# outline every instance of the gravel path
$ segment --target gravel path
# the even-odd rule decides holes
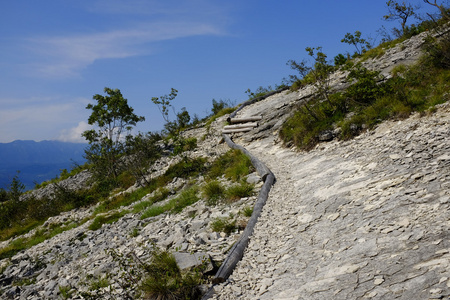
[[[277,180],[243,258],[227,282],[215,287],[216,299],[450,299],[450,246],[449,240],[450,216],[449,211],[450,197],[450,106],[446,105],[432,116],[420,117],[416,115],[402,122],[388,122],[350,142],[335,142],[324,144],[309,153],[294,152],[275,144],[272,137],[242,145],[272,168]]]

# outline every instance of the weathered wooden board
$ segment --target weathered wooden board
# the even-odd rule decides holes
[[[231,118],[230,121],[231,124],[240,123],[252,122],[261,120],[262,118],[262,116],[250,116],[252,117],[235,118]]]
[[[226,129],[222,130],[222,133],[225,134],[233,133],[246,132],[250,131],[254,128],[252,127],[248,127],[246,128],[230,129]]]
[[[258,125],[258,123],[254,122],[250,123],[248,123],[232,125],[228,125],[224,126],[224,130],[232,129],[247,128],[257,127]]]

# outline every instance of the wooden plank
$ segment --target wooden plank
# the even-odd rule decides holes
[[[232,133],[247,132],[252,130],[254,128],[252,127],[248,127],[246,128],[229,129],[226,129],[222,130],[222,133],[225,134]]]
[[[249,220],[245,229],[238,241],[233,246],[230,250],[228,256],[222,264],[215,276],[212,283],[217,284],[223,282],[230,276],[236,265],[242,258],[243,253],[249,242],[249,239],[253,232],[254,228],[268,197],[270,190],[276,179],[273,173],[259,159],[254,156],[246,149],[241,146],[236,144],[227,136],[223,135],[226,142],[230,148],[241,150],[244,154],[248,156],[264,182],[263,186],[261,189],[254,207],[252,215]],[[202,299],[209,299],[209,293]]]
[[[228,125],[224,126],[224,128],[225,130],[230,129],[246,128],[249,127],[257,127],[258,125],[259,124],[255,122],[253,123],[248,123],[232,125]]]
[[[230,121],[231,124],[238,123],[242,123],[249,122],[258,121],[262,119],[262,116],[250,116],[252,117],[235,118],[231,118]]]

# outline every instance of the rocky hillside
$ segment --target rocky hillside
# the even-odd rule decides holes
[[[308,154],[285,148],[278,139],[277,131],[298,103],[311,96],[312,89],[308,86],[296,92],[284,91],[247,106],[238,112],[239,117],[263,116],[258,126],[248,132],[232,135],[234,141],[249,150],[271,169],[277,180],[270,194],[242,260],[228,280],[215,286],[205,282],[204,290],[209,290],[208,297],[215,299],[354,299],[364,298],[385,299],[448,299],[450,295],[449,213],[450,201],[450,108],[448,104],[441,105],[435,113],[426,115],[415,114],[409,119],[399,122],[387,122],[351,141],[333,141],[320,144]],[[96,230],[89,229],[95,220],[89,218],[97,207],[76,210],[49,219],[42,227],[30,232],[28,236],[57,227],[72,228],[0,262],[0,294],[3,299],[130,299],[139,297],[138,283],[130,272],[149,262],[153,246],[173,252],[180,267],[187,270],[199,262],[207,264],[205,273],[213,275],[241,234],[243,225],[229,233],[212,231],[212,223],[219,219],[237,218],[244,226],[246,221],[241,211],[254,205],[257,196],[246,197],[227,205],[207,205],[205,198],[177,213],[167,213],[143,219],[141,213],[133,212],[133,207],[153,196],[149,194],[137,202],[113,212],[119,215],[116,222],[106,223]],[[185,154],[190,157],[205,157],[211,160],[227,151],[228,147],[222,140],[221,132],[227,115],[206,126],[186,131],[185,136],[198,138],[198,148]],[[419,35],[387,51],[381,59],[364,62],[368,67],[380,69],[387,77],[394,65],[413,62],[419,55],[423,36]],[[181,158],[165,156],[149,167],[149,178],[160,175]],[[175,198],[190,184],[185,178],[175,178],[166,188],[173,193],[165,202]],[[334,73],[333,85],[336,90],[348,86],[344,72]],[[262,180],[254,172],[245,179],[255,184],[256,190],[262,186]],[[0,243],[1,248],[23,241],[16,238]],[[199,176],[195,180],[201,184],[205,178]],[[136,185],[123,193],[129,193],[137,189]]]

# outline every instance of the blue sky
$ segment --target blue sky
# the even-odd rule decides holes
[[[305,47],[321,46],[331,60],[338,53],[353,52],[352,47],[339,42],[347,32],[361,31],[365,38],[372,37],[377,43],[381,38],[376,32],[383,24],[386,28],[399,27],[398,21],[386,22],[381,19],[387,12],[385,1],[361,0],[329,1],[277,0],[229,0],[225,1],[207,0],[57,0],[1,1],[0,38],[0,142],[10,142],[17,139],[38,141],[43,140],[81,141],[80,133],[88,128],[86,121],[90,113],[85,108],[95,94],[103,94],[104,87],[118,88],[138,115],[145,116],[146,120],[136,128],[143,132],[163,129],[163,120],[157,108],[149,99],[169,93],[172,87],[180,91],[173,104],[178,112],[183,106],[193,115],[203,117],[210,112],[212,100],[229,100],[239,103],[247,99],[246,90],[281,83],[283,78],[295,73],[285,64],[289,59],[300,60],[307,58]],[[422,5],[419,12],[434,11],[420,0],[409,2]]]

